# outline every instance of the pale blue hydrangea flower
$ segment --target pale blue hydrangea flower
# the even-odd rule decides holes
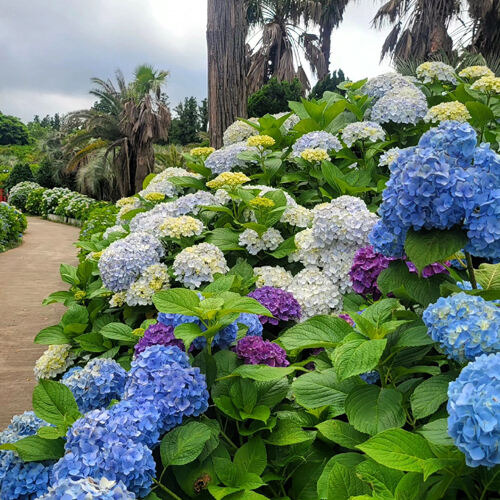
[[[160,259],[164,254],[164,250],[160,241],[152,235],[142,232],[139,232],[131,234],[124,239],[113,242],[109,247],[105,249],[99,261],[98,265],[103,284],[105,287],[114,292],[126,290],[140,275],[150,265],[159,263]]]
[[[378,123],[386,123],[390,122],[402,124],[416,124],[425,117],[428,109],[427,102],[424,94],[417,88],[407,87],[391,91],[387,93],[375,103],[370,112],[370,119]]]
[[[348,124],[342,131],[342,140],[349,148],[357,141],[368,141],[373,143],[385,140],[385,131],[379,124],[373,121],[362,121]]]
[[[415,86],[410,80],[409,78],[394,72],[382,74],[368,80],[361,89],[361,93],[377,99],[381,98],[389,92],[395,90],[399,90],[403,88],[414,88]]]
[[[440,61],[429,61],[423,63],[417,67],[416,72],[417,77],[425,83],[430,83],[435,80],[443,82],[449,82],[453,84],[457,83],[455,71],[453,67]]]
[[[239,245],[245,248],[252,255],[256,255],[261,251],[275,251],[284,240],[279,231],[273,228],[269,228],[260,236],[254,229],[245,229],[239,236]]]
[[[247,165],[245,161],[238,158],[238,155],[243,152],[251,150],[246,144],[245,142],[238,142],[227,146],[226,146],[212,153],[205,161],[205,166],[212,171],[213,174],[216,175],[224,172],[228,172],[236,168],[240,169],[245,167]]]
[[[250,313],[241,313],[235,323],[237,324],[241,324],[246,325],[247,329],[246,336],[262,336],[263,328],[262,323],[261,323],[258,315]]]
[[[224,131],[223,138],[223,144],[225,147],[230,146],[234,144],[244,142],[250,137],[259,133],[258,130],[245,122],[241,120],[236,120]],[[258,120],[255,118],[250,118],[249,121],[258,124]]]
[[[386,151],[380,156],[379,161],[379,166],[390,166],[398,157],[401,150],[397,146]]]
[[[464,368],[457,379],[449,384],[447,409],[449,414],[448,423],[448,432],[458,449],[464,453],[467,465],[471,467],[485,466],[490,467],[499,466],[500,459],[500,352],[495,354],[483,355],[479,357]]]
[[[313,131],[305,134],[298,139],[292,147],[292,157],[299,157],[304,150],[309,149],[321,148],[327,151],[331,150],[338,151],[342,149],[342,146],[337,137],[330,133],[323,131]]]
[[[114,360],[105,358],[95,358],[87,363],[84,368],[71,370],[63,377],[62,382],[65,385],[72,391],[79,408],[82,413],[95,409],[106,407],[113,399],[120,399],[123,392],[127,376],[127,372]]]
[[[423,315],[423,320],[428,329],[428,333],[434,341],[438,342],[447,355],[458,361],[473,360],[482,354],[500,351],[500,308],[478,296],[473,296],[462,292],[452,296],[439,298],[437,302],[428,306]]]
[[[68,478],[62,479],[51,486],[46,494],[36,500],[88,500],[92,499],[97,500],[134,500],[137,498],[134,494],[127,490],[125,486],[122,482],[110,481],[103,477],[98,482],[89,477],[81,479],[75,480]]]

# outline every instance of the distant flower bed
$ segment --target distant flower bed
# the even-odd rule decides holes
[[[4,252],[11,247],[15,246],[22,240],[22,236],[27,226],[26,218],[22,213],[14,207],[4,202],[0,202],[0,252]]]
[[[290,102],[290,113],[237,122],[226,130],[222,149],[196,148],[185,154],[185,168],[169,168],[146,179],[140,193],[100,208],[86,198],[64,190],[31,191],[26,202],[29,207],[41,198],[42,213],[86,216],[77,246],[81,249],[79,267],[61,264],[61,277],[69,289],[51,294],[43,303],[62,302],[67,308],[59,323],[40,331],[34,342],[49,346],[35,365],[34,411],[17,416],[0,437],[0,498],[145,498],[256,500],[492,498],[498,493],[500,466],[500,232],[499,79],[487,68],[474,66],[457,71],[444,63],[430,62],[417,67],[416,79],[393,73],[362,81],[340,83],[345,95],[328,92],[318,101]]]

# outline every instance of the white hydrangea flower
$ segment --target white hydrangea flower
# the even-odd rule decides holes
[[[438,61],[429,61],[423,63],[417,67],[416,72],[417,77],[425,83],[429,83],[435,80],[443,82],[449,82],[453,84],[457,83],[455,71],[453,67],[442,62]]]
[[[159,291],[169,288],[169,282],[168,267],[163,264],[154,264],[145,269],[145,270],[141,275],[129,288],[125,294],[125,301],[129,306],[148,305],[152,304],[152,299],[154,294]]]
[[[162,237],[167,237],[179,239],[183,237],[188,237],[197,236],[201,234],[205,228],[204,224],[201,221],[190,216],[180,216],[178,217],[168,217],[159,225],[159,235]]]
[[[345,245],[364,246],[368,244],[368,236],[378,219],[377,215],[373,214],[368,210],[364,201],[358,198],[350,196],[342,196],[331,201],[328,205],[314,211],[314,216],[312,230],[314,238],[319,246],[327,247],[337,242],[339,242]]]
[[[380,156],[378,165],[381,166],[390,166],[398,157],[401,150],[400,148],[396,147],[392,148],[391,148],[385,152]]]
[[[121,307],[125,304],[126,298],[126,292],[118,292],[113,294],[109,301],[110,306],[113,307]]]
[[[338,244],[325,250],[320,255],[318,261],[318,266],[322,268],[323,272],[339,289],[340,293],[344,294],[351,291],[352,285],[349,275],[354,259],[354,256],[358,247]]]
[[[258,130],[244,122],[240,120],[237,120],[229,126],[226,130],[223,135],[223,142],[224,146],[229,146],[239,142],[246,141],[250,137],[254,135],[258,135]],[[249,121],[258,124],[257,118],[250,118]]]
[[[288,290],[300,304],[302,312],[302,321],[314,316],[330,314],[334,312],[340,312],[342,308],[342,297],[338,288],[320,269],[314,266],[309,266],[298,273],[293,279]]]
[[[413,87],[413,85],[409,78],[394,72],[382,74],[368,80],[361,89],[361,93],[377,99],[381,98],[387,93],[394,90],[398,90],[407,87]]]
[[[315,266],[319,263],[322,250],[315,240],[312,233],[312,229],[306,229],[295,234],[294,240],[297,248],[293,253],[288,256],[289,262],[301,262],[304,266],[308,266],[312,265]]]
[[[223,274],[227,273],[229,269],[223,253],[219,248],[212,244],[206,243],[202,243],[184,249],[177,255],[173,263],[173,269],[176,279],[182,283],[185,287],[193,289],[199,288],[203,282],[212,282],[214,279],[214,275],[218,273]]]
[[[295,126],[300,121],[300,117],[296,114],[292,114],[292,115],[288,117],[284,123],[283,122],[282,128],[287,132]],[[282,113],[273,114],[272,116],[277,119],[281,118],[282,117],[287,114],[289,113],[287,112],[280,112]]]
[[[70,352],[72,347],[70,344],[64,344],[60,345],[50,345],[35,363],[34,372],[36,379],[51,379],[65,372],[69,367],[73,365],[76,358],[74,354]]]
[[[203,176],[197,173],[189,171],[183,168],[177,167],[168,167],[155,176],[151,182],[161,182],[167,180],[172,177],[190,177],[202,180]]]
[[[358,140],[366,140],[374,143],[385,139],[385,131],[379,124],[373,121],[364,121],[360,122],[349,123],[342,131],[342,139],[347,146],[350,147]]]
[[[255,255],[261,251],[265,250],[274,251],[284,240],[279,231],[273,228],[270,228],[260,236],[254,229],[247,229],[240,234],[239,239],[239,245],[245,247],[250,254]]]
[[[257,288],[261,288],[265,286],[270,286],[276,288],[286,289],[291,284],[293,277],[291,273],[280,266],[263,266],[254,268],[254,273],[257,278],[255,284]]]
[[[287,223],[293,226],[304,228],[308,227],[312,224],[313,216],[312,211],[296,203],[295,205],[287,206],[280,220],[283,223]]]
[[[387,93],[374,104],[369,117],[374,121],[380,123],[386,123],[391,122],[405,124],[417,124],[426,114],[428,109],[426,96],[416,87],[404,87],[391,91]]]
[[[335,150],[333,151],[338,151],[342,149],[342,145],[337,137],[328,132],[322,131],[313,131],[303,135],[292,145],[292,157],[300,157],[302,152],[309,149],[322,149],[326,151]]]

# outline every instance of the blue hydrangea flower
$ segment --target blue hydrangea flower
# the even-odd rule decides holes
[[[370,118],[377,123],[386,123],[390,122],[404,124],[415,124],[424,118],[428,110],[427,101],[424,94],[416,87],[403,87],[388,92],[375,103],[370,111]]]
[[[395,224],[388,223],[387,220],[381,219],[374,226],[369,236],[369,242],[373,247],[374,251],[388,257],[403,257],[404,253],[404,246],[407,230]]]
[[[142,232],[137,232],[131,234],[125,238],[114,242],[105,250],[99,261],[98,266],[103,283],[106,288],[114,292],[126,290],[142,273],[145,269],[151,265],[159,263],[160,259],[164,254],[164,250],[160,240],[149,234]]]
[[[247,166],[245,161],[238,158],[238,154],[252,149],[257,150],[254,148],[249,148],[245,142],[239,142],[226,146],[212,153],[205,161],[205,166],[212,171],[213,174],[218,174],[230,171],[236,167],[243,168]]]
[[[84,369],[74,370],[67,376],[63,377],[62,381],[72,392],[80,410],[83,413],[94,409],[106,407],[114,399],[120,399],[124,389],[127,376],[127,372],[115,361],[111,359],[101,358],[95,358],[87,363]]]
[[[1,500],[33,499],[47,491],[53,462],[24,462],[15,451],[0,450],[0,496]],[[0,444],[13,443],[25,437],[33,435],[42,427],[49,425],[35,416],[34,412],[28,411],[13,418],[7,429],[0,433]]]
[[[65,478],[52,485],[46,494],[36,500],[87,500],[91,499],[96,500],[135,500],[136,496],[132,492],[128,491],[122,482],[110,481],[103,477],[99,482],[91,478],[86,478],[75,480],[69,478]]]
[[[404,88],[415,88],[415,85],[411,82],[409,78],[394,72],[390,72],[371,78],[365,83],[361,89],[361,93],[377,99],[381,98],[389,92],[396,90],[400,90]]]
[[[205,377],[198,368],[191,368],[186,354],[177,347],[156,345],[148,348],[133,360],[125,390],[124,398],[138,403],[149,402],[153,403],[159,411],[160,416],[158,424],[161,434],[182,423],[184,417],[197,416],[205,412],[208,407],[208,394]]]
[[[446,354],[460,362],[467,360],[473,360],[484,353],[496,352],[500,350],[500,309],[491,303],[478,296],[473,296],[462,292],[452,296],[439,298],[437,302],[428,306],[423,315],[423,320],[428,329],[428,333],[434,341],[438,342]]]
[[[373,370],[372,371],[366,372],[360,375],[361,379],[365,381],[366,383],[371,384],[375,384],[380,380],[380,376],[378,372],[379,371]]]
[[[447,409],[449,414],[448,423],[448,432],[454,441],[456,446],[464,453],[467,465],[471,467],[481,466],[492,467],[500,465],[500,353],[495,354],[482,355],[464,368],[457,379],[449,384]]]
[[[248,329],[246,335],[247,336],[262,336],[263,326],[260,320],[258,315],[250,313],[241,313],[237,320],[236,319],[236,324],[241,324],[245,325]]]
[[[145,496],[149,493],[152,479],[155,475],[156,465],[150,449],[146,446],[127,435],[127,430],[114,421],[113,415],[107,410],[93,410],[75,422],[66,435],[65,454],[54,466],[53,471],[54,483],[70,478],[76,480],[91,477],[95,480],[100,480],[104,478],[111,481],[122,481],[128,490],[139,496]]]
[[[313,131],[315,132],[306,133],[297,140],[292,147],[292,157],[300,157],[302,152],[307,149],[311,149],[320,148],[328,151],[332,150],[337,151],[341,150],[342,146],[338,138],[330,133],[323,131]]]

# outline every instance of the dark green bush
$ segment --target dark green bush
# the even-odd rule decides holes
[[[116,223],[116,214],[118,213],[119,209],[113,205],[107,203],[103,206],[101,201],[100,206],[93,208],[90,212],[88,217],[82,227],[79,238],[81,240],[90,240],[94,234],[103,233],[108,228],[112,226]]]
[[[50,161],[46,156],[41,162],[38,170],[35,176],[35,180],[41,186],[47,188],[52,188],[56,186],[56,184],[53,179],[52,170],[52,166]]]
[[[315,99],[321,99],[323,95],[326,91],[336,92],[344,95],[345,91],[337,88],[337,85],[347,79],[341,69],[333,71],[331,74],[326,75],[323,79],[318,81],[311,91],[308,97]]]
[[[29,140],[29,133],[27,128],[18,118],[11,116],[0,114],[0,145],[5,145],[16,144],[21,145],[28,144]]]
[[[288,101],[299,101],[304,92],[301,84],[297,78],[291,82],[283,81],[278,81],[277,78],[271,78],[260,90],[248,97],[248,117],[261,117],[267,114],[274,114],[289,111]]]
[[[26,181],[34,182],[35,180],[32,172],[30,166],[26,163],[17,163],[13,168],[10,173],[6,183],[6,188],[9,189],[13,188],[18,183]]]

